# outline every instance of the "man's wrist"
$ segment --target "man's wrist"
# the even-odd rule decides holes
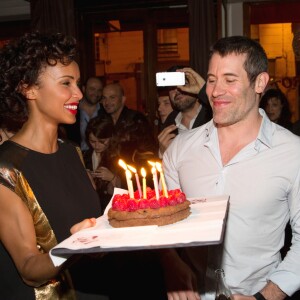
[[[259,292],[257,292],[257,293],[252,296],[257,300],[268,300]]]

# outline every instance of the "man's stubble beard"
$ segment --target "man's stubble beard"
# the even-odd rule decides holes
[[[188,111],[188,110],[192,109],[198,100],[199,99],[195,98],[188,97],[184,99],[181,99],[177,102],[175,99],[177,98],[175,97],[176,98],[172,101],[173,103],[174,108],[179,111],[182,112]]]
[[[89,103],[90,106],[94,106],[98,104],[99,102],[100,104],[100,101],[101,97],[98,98],[95,102],[90,99],[90,98],[85,96],[85,99],[88,105]]]

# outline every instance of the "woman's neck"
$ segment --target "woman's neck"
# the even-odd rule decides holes
[[[39,152],[47,154],[55,153],[57,151],[58,147],[57,141],[58,137],[57,127],[53,126],[34,126],[26,121],[21,130],[12,137],[11,140],[25,147],[33,150]]]

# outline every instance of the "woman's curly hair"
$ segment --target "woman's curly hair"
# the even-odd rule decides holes
[[[60,33],[54,34],[44,34],[37,32],[33,33],[27,33],[18,39],[11,41],[0,50],[0,114],[6,119],[16,123],[16,127],[21,127],[28,117],[26,98],[22,91],[24,86],[29,87],[39,83],[38,79],[44,68],[48,65],[53,66],[59,63],[67,65],[76,59],[76,40],[72,37],[66,36]]]

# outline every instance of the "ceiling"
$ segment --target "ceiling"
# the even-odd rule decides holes
[[[0,21],[22,20],[26,19],[30,19],[30,5],[29,1],[23,0],[0,0]]]
[[[22,20],[26,20],[30,19],[30,0],[0,0],[0,22],[7,21]],[[272,0],[223,0],[223,3],[227,3],[250,2],[259,2],[263,1],[267,2]],[[96,3],[100,0],[94,1],[81,0],[74,0],[77,5],[83,2],[85,6],[87,2]],[[275,0],[275,2],[284,2],[287,0]],[[113,0],[109,0],[108,3],[114,2],[118,2],[116,0],[112,1]],[[296,2],[300,1],[300,0],[288,0],[292,2],[296,1],[294,2]],[[142,1],[146,3],[149,0],[144,0]],[[120,1],[120,3],[124,4],[124,1]],[[101,1],[106,2],[102,0],[101,0]]]

